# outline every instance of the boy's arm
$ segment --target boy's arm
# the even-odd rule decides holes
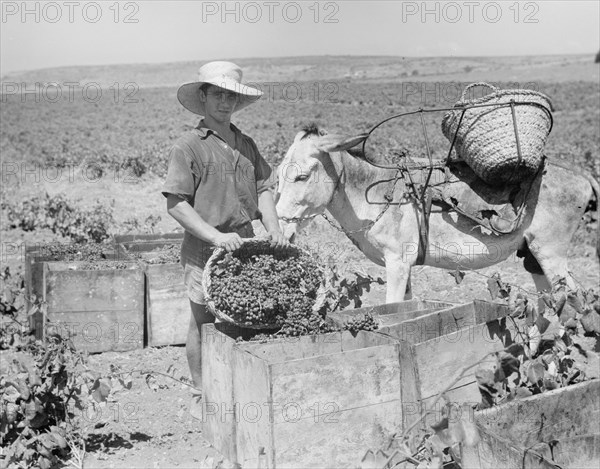
[[[262,214],[262,223],[267,231],[274,245],[278,247],[282,247],[289,244],[282,232],[279,225],[278,217],[276,211],[275,205],[271,191],[266,190],[258,195],[258,205],[259,209]]]
[[[217,246],[225,248],[228,251],[236,250],[242,246],[242,238],[236,233],[223,233],[219,231],[206,222],[193,208],[189,203],[178,196],[173,194],[167,194],[167,212],[187,231],[196,237]]]

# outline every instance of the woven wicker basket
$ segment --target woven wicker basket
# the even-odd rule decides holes
[[[212,274],[217,263],[225,257],[227,250],[220,248],[216,248],[203,269],[203,287],[208,308],[214,316],[222,321],[235,324],[240,327],[254,329],[274,329],[280,327],[278,324],[254,324],[237,322],[224,311],[217,308],[215,303],[210,294],[212,282]],[[274,252],[269,240],[253,238],[251,239],[245,239],[241,248],[234,252],[234,254],[243,251],[250,254],[267,253]],[[313,307],[313,311],[319,311],[325,305],[327,285],[321,287],[316,293],[316,299]],[[294,245],[289,245],[283,248],[278,248],[276,252],[281,253],[281,249],[284,249],[284,253],[289,256],[296,256],[309,253],[303,249]],[[323,270],[319,265],[319,270],[323,274]]]
[[[454,142],[457,154],[468,164],[479,177],[489,184],[497,185],[518,183],[534,175],[542,165],[544,145],[552,127],[552,105],[548,97],[541,93],[530,90],[501,90],[486,83],[474,83],[465,87],[460,100],[454,105],[456,109],[446,113],[442,122],[442,131],[450,142]],[[491,93],[478,99],[466,100],[468,91],[477,86],[483,86],[492,89]],[[466,109],[463,113],[462,107],[472,105],[490,105]]]

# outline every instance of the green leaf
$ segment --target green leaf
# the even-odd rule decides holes
[[[478,370],[475,375],[476,377],[480,393],[482,397],[482,402],[479,407],[483,409],[491,407],[495,404],[495,395],[499,392],[496,388],[496,384],[495,373],[491,370],[486,369],[482,370]]]
[[[520,363],[518,359],[513,356],[509,354],[504,354],[500,359],[500,365],[505,376],[509,376],[513,373],[519,373]]]
[[[99,403],[106,402],[111,389],[110,385],[106,383],[105,379],[99,379],[94,383],[91,394],[95,401]]]
[[[145,379],[147,386],[155,392],[157,392],[159,388],[158,382],[154,376],[150,374],[145,375]]]
[[[565,294],[566,293],[561,293],[558,297],[555,304],[554,309],[556,313],[556,314],[560,316],[562,312],[562,310],[566,302],[567,298]]]
[[[600,315],[595,311],[591,311],[581,317],[580,320],[584,330],[588,333],[593,333],[600,334]]]
[[[532,327],[536,322],[537,317],[536,310],[532,303],[528,302],[527,303],[525,307],[525,312],[526,322],[527,326]]]
[[[523,315],[525,311],[525,305],[523,302],[519,302],[513,309],[514,310],[510,313],[510,317],[517,318]]]
[[[52,464],[49,459],[41,455],[38,458],[37,463],[39,468],[42,469],[51,469],[52,465]]]
[[[548,319],[543,316],[543,315],[539,314],[536,320],[535,324],[536,324],[538,329],[541,334],[544,334],[548,327],[551,323]]]
[[[28,400],[31,394],[30,391],[29,387],[23,380],[19,378],[13,383],[17,388],[23,400]]]
[[[546,390],[552,390],[556,389],[560,387],[558,383],[552,377],[548,376],[544,378],[543,383],[544,386]]]
[[[63,435],[64,431],[55,426],[51,426],[50,428],[51,430],[51,434],[53,438],[56,442],[58,446],[62,449],[66,448],[69,445]]]
[[[42,445],[46,447],[47,449],[51,450],[58,446],[57,442],[56,441],[51,435],[47,433],[43,433],[37,437],[37,440],[42,443]]]
[[[559,315],[561,323],[564,324],[571,319],[576,319],[578,313],[582,314],[581,313],[581,306],[576,296],[570,293],[569,294]]]
[[[499,297],[500,288],[498,282],[496,278],[490,278],[487,280],[487,284],[488,290],[491,296],[492,301],[493,300]]]
[[[457,268],[456,269],[454,272],[449,272],[450,275],[454,277],[456,284],[461,284],[465,276],[465,272],[461,271]]]
[[[29,372],[29,382],[30,386],[39,386],[43,383],[42,382],[39,372],[35,369],[31,369]]]
[[[555,322],[551,322],[542,336],[542,340],[548,341],[552,341],[556,339],[557,338],[561,337],[562,333],[561,327],[559,323]]]
[[[530,396],[533,395],[531,391],[531,390],[526,387],[521,386],[517,388],[515,392],[515,396],[518,398],[525,398]]]
[[[524,355],[525,351],[523,344],[517,343],[515,343],[510,345],[505,349],[506,353],[508,353],[515,357],[519,357],[523,355]]]
[[[13,385],[9,383],[6,383],[6,387],[3,390],[3,394],[2,398],[7,401],[11,403],[16,403],[17,400],[21,398],[21,395],[16,386]]]
[[[564,325],[566,329],[570,329],[576,332],[578,328],[579,324],[579,322],[574,318],[569,318],[564,324]]]
[[[543,380],[545,371],[546,371],[545,367],[542,363],[538,361],[533,361],[530,365],[527,370],[527,377],[529,382],[533,384],[538,384]]]

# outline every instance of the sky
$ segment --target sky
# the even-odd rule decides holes
[[[232,58],[328,55],[459,56],[490,56],[568,54],[596,54],[600,48],[600,4],[597,0],[585,1],[411,1],[389,0],[283,1],[275,0],[236,2],[208,1],[77,1],[73,0],[28,2],[3,0],[0,37],[0,73],[64,66],[192,61]]]

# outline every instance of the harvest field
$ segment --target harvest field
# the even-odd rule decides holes
[[[2,157],[2,271],[11,270],[6,284],[17,285],[24,268],[25,244],[108,241],[110,236],[136,232],[172,232],[178,225],[168,215],[160,189],[167,167],[169,146],[183,133],[197,124],[196,118],[176,102],[174,80],[193,76],[199,64],[178,64],[180,74],[169,67],[121,66],[116,68],[60,69],[3,77],[4,83],[37,82],[92,82],[104,85],[101,97],[82,94],[79,87],[71,97],[64,86],[59,100],[43,85],[26,97],[20,92],[2,94],[0,141]],[[545,57],[528,58],[468,59],[332,58],[319,58],[240,60],[240,65],[248,69],[247,78],[273,92],[233,118],[236,125],[253,138],[269,163],[276,167],[298,131],[312,121],[331,132],[353,134],[365,132],[387,117],[411,110],[451,107],[467,83],[489,80],[501,88],[523,86],[546,93],[554,104],[554,125],[546,147],[547,157],[600,178],[600,115],[599,64],[593,64],[593,57]],[[86,423],[85,468],[184,467],[227,467],[227,463],[202,437],[199,425],[189,416],[189,388],[184,384],[158,376],[147,384],[142,375],[134,374],[132,383],[119,390],[113,401],[82,416]],[[420,298],[455,302],[489,298],[486,279],[497,271],[505,282],[533,291],[533,282],[518,258],[511,259],[480,272],[468,272],[460,285],[449,272],[421,266],[412,271],[413,294]],[[383,276],[385,270],[369,262],[341,233],[317,218],[299,238],[299,243],[322,254],[348,275]],[[114,364],[124,370],[149,369],[185,379],[189,378],[184,346],[149,347],[125,353],[112,352],[90,356],[89,367],[108,374]],[[586,289],[599,287],[600,271],[595,253],[598,227],[597,212],[591,210],[579,226],[568,256],[573,277]],[[414,156],[426,156],[417,117],[390,124],[397,126],[397,140]],[[431,113],[426,120],[434,156],[444,157],[448,144],[439,130],[443,113]],[[375,284],[363,297],[365,306],[383,303],[386,286]]]

